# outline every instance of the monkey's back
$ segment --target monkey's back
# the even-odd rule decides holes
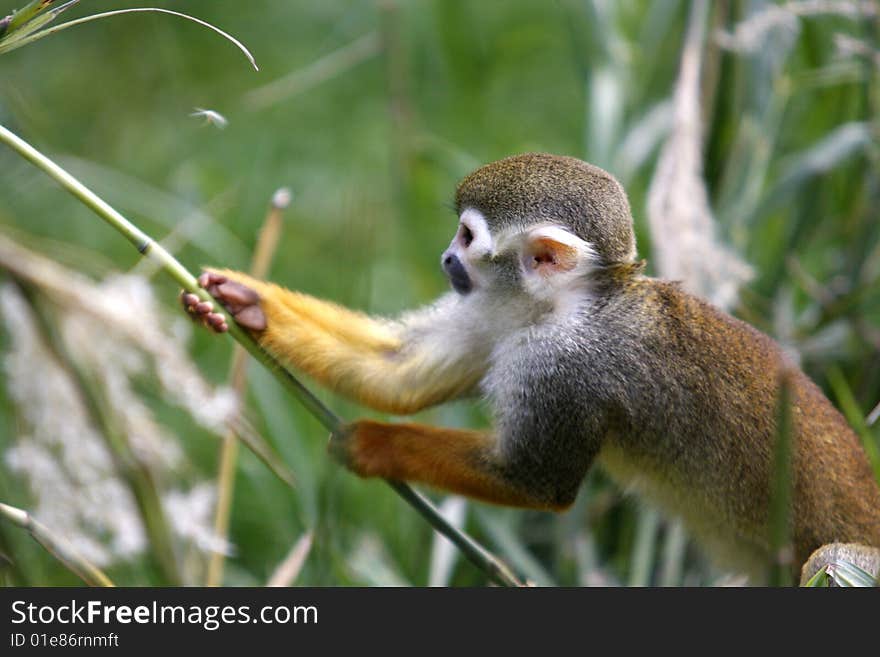
[[[768,558],[768,510],[770,501],[772,462],[776,440],[780,382],[785,375],[791,388],[793,453],[792,534],[797,566],[822,544],[838,541],[880,546],[880,490],[856,435],[815,384],[785,357],[780,347],[766,335],[669,283],[649,278],[637,278],[606,301],[590,324],[602,327],[601,333],[586,336],[593,341],[604,335],[632,348],[604,350],[609,367],[627,380],[609,379],[611,417],[609,437],[599,459],[610,473],[684,518],[692,531],[718,560],[756,573]]]

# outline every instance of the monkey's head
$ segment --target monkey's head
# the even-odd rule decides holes
[[[538,153],[530,153],[506,158],[479,168],[464,179],[457,188],[455,205],[460,221],[456,235],[442,257],[442,265],[454,289],[461,294],[500,282],[516,284],[535,296],[546,296],[597,269],[634,261],[636,253],[630,208],[623,188],[611,175],[599,168],[574,158]]]

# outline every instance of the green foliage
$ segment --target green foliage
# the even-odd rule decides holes
[[[878,581],[869,573],[856,565],[843,560],[839,560],[829,564],[821,569],[803,585],[807,587],[817,588],[834,586],[841,587],[874,587],[878,585]]]
[[[666,129],[688,9],[682,2],[538,2],[470,3],[446,0],[399,2],[192,2],[173,5],[234,35],[254,53],[260,72],[207,29],[165,16],[137,14],[79,26],[0,56],[0,123],[36,144],[173,251],[192,270],[205,263],[246,269],[268,201],[276,188],[289,185],[295,193],[271,276],[279,282],[371,312],[392,314],[427,301],[446,288],[436,262],[456,223],[449,205],[456,181],[480,163],[531,149],[577,155],[617,173],[630,193],[642,257],[651,257],[644,198]],[[749,54],[720,49],[714,30],[730,31],[763,3],[713,3],[704,69],[705,177],[721,233],[757,270],[736,312],[801,355],[803,368],[838,401],[876,454],[879,426],[856,422],[880,401],[880,194],[878,25],[875,18],[802,17]],[[325,458],[325,433],[262,369],[251,367],[247,417],[295,473],[296,490],[286,487],[249,453],[241,453],[231,527],[236,553],[227,563],[227,584],[263,584],[298,538],[310,530],[315,536],[298,584],[427,583],[433,532],[385,484],[353,478]],[[675,526],[639,508],[597,472],[590,473],[575,509],[560,517],[470,505],[465,527],[527,578],[541,584],[618,583],[707,584],[718,580]],[[135,253],[111,230],[7,149],[0,150],[0,231],[95,277],[135,266]],[[74,578],[20,535],[0,524],[0,552],[14,558],[4,577],[11,583],[72,584]],[[180,477],[209,478],[215,476],[218,448],[184,416],[151,399],[147,380],[146,397],[186,451],[193,469]],[[209,379],[224,382],[230,357],[230,343],[199,331],[193,338],[192,354]],[[480,405],[459,403],[420,414],[423,421],[472,427],[488,421]],[[120,585],[156,582],[146,558],[113,565],[106,572]],[[0,394],[0,453],[15,441],[20,421],[4,387]],[[0,463],[0,500],[28,509],[28,490]],[[262,87],[299,70],[299,76],[267,105],[251,101]],[[459,558],[449,583],[483,585],[485,578]],[[225,130],[190,116],[195,108],[209,108],[229,119]],[[320,397],[347,419],[366,411],[322,392]],[[174,284],[156,277],[155,287],[170,309],[177,303]],[[99,10],[82,2],[64,14],[75,18]],[[0,0],[0,15],[10,14],[16,3]],[[868,50],[841,46],[841,34]],[[100,10],[138,6],[122,0]],[[358,48],[336,52],[370,35]]]

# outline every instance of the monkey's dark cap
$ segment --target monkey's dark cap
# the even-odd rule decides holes
[[[512,225],[546,221],[556,221],[567,227],[579,237],[591,243],[604,264],[631,262],[635,259],[635,241],[629,204],[622,186],[612,175],[597,167],[575,158],[541,153],[529,153],[506,158],[484,166],[470,174],[459,184],[456,194],[456,209],[459,214],[466,208],[474,208],[482,213],[493,232]]]

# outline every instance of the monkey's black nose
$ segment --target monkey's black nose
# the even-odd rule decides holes
[[[454,290],[461,294],[466,294],[472,290],[472,282],[464,266],[456,255],[448,253],[443,256],[442,263],[443,268]]]

